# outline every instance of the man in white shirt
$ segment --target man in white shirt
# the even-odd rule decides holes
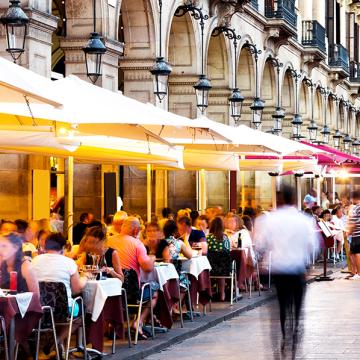
[[[312,219],[298,211],[295,206],[295,198],[292,189],[285,186],[283,190],[279,195],[278,201],[281,201],[280,207],[267,215],[259,217],[255,223],[255,236],[254,241],[260,252],[271,252],[271,264],[275,282],[280,309],[280,316],[281,328],[283,337],[282,348],[284,347],[286,313],[288,305],[293,303],[295,310],[295,325],[294,340],[296,335],[302,303],[305,292],[305,280],[306,266],[308,262],[309,256],[313,247],[317,248],[318,244],[313,225]]]

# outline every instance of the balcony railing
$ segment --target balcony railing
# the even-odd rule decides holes
[[[292,26],[296,28],[297,24],[297,17],[295,9],[295,0],[265,0],[265,17],[270,18],[282,19]]]
[[[258,0],[251,0],[251,4],[254,9],[257,10],[258,10]]]
[[[351,61],[350,64],[350,80],[351,82],[355,82],[360,83],[360,63],[353,61]]]
[[[320,25],[318,21],[314,20],[307,20],[302,22],[302,45],[306,47],[310,47],[317,48],[326,54],[326,41],[325,43],[326,32],[325,28],[321,25]]]
[[[346,48],[340,44],[333,44],[329,45],[329,66],[341,68],[348,73],[349,73],[349,57],[348,52]]]

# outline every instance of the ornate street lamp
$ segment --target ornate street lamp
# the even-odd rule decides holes
[[[352,141],[352,138],[347,134],[346,133],[343,139],[344,148],[345,152],[349,152],[350,150],[351,145]]]
[[[281,107],[280,90],[280,68],[284,66],[283,65],[278,59],[273,57],[270,55],[268,58],[268,60],[272,66],[276,68],[277,74],[277,102],[275,110],[275,113],[271,116],[274,120],[274,126],[273,131],[275,135],[281,135],[282,131],[282,120],[283,120],[285,116],[285,112],[283,108]]]
[[[298,81],[301,77],[301,73],[299,73],[295,70],[291,68],[288,69],[291,75],[295,80],[295,112],[294,117],[291,123],[292,123],[293,127],[292,130],[292,134],[291,138],[295,140],[300,140],[302,137],[301,133],[302,119],[301,115],[299,113],[299,109],[298,88]]]
[[[327,104],[328,98],[330,95],[330,91],[320,86],[319,89],[322,96],[323,94],[324,106],[324,126],[320,133],[322,134],[322,140],[317,142],[319,143],[317,144],[328,144],[330,138],[331,132],[327,124]]]
[[[342,139],[342,135],[339,129],[339,123],[338,119],[339,109],[339,104],[340,100],[335,93],[331,93],[330,96],[332,98],[335,103],[335,120],[336,128],[335,132],[333,136],[333,144],[336,149],[340,149],[341,139]]]
[[[314,91],[315,85],[312,81],[311,79],[305,77],[303,81],[304,81],[307,86],[310,87],[311,91],[311,118],[309,126],[307,127],[309,134],[309,138],[310,142],[316,142],[317,138],[317,135],[318,127],[314,119]]]
[[[204,73],[204,25],[205,25],[204,21],[208,19],[208,15],[202,13],[202,9],[195,6],[191,0],[186,0],[184,5],[179,6],[176,10],[174,16],[179,17],[183,16],[188,12],[195,20],[199,20],[201,31],[201,73],[198,82],[194,85],[195,93],[196,91],[197,106],[203,115],[208,105],[208,100],[209,92],[212,87],[211,82]]]
[[[166,97],[168,89],[168,79],[170,74],[172,70],[169,64],[167,63],[162,55],[162,0],[158,0],[159,6],[159,55],[156,59],[153,67],[150,71],[154,78],[154,93],[158,98],[160,102]]]
[[[250,43],[247,40],[244,46],[244,47],[248,49],[250,53],[250,54],[254,55],[255,63],[255,95],[254,100],[250,108],[252,111],[252,125],[253,123],[255,129],[257,130],[261,128],[262,120],[262,115],[264,107],[264,101],[261,100],[259,96],[258,79],[258,57],[262,52],[263,51],[257,49],[256,45]]]
[[[230,97],[228,98],[230,105],[231,116],[236,124],[239,122],[241,115],[244,98],[237,86],[237,40],[241,40],[241,36],[236,34],[234,29],[232,29],[226,26],[219,26],[215,28],[212,33],[212,36],[219,36],[222,32],[228,39],[233,41],[234,51],[234,86],[233,91]]]
[[[106,48],[99,33],[96,30],[96,0],[93,0],[93,31],[90,36],[89,40],[86,47],[83,50],[85,54],[85,58],[87,75],[93,84],[95,84],[99,77],[102,76],[101,66],[102,64],[102,56],[106,53]]]
[[[20,0],[10,0],[10,5],[7,11],[2,15],[0,19],[1,23],[5,26],[6,30],[7,46],[6,51],[10,53],[15,63],[20,57],[25,50],[25,42],[28,29],[29,19],[25,13],[20,6]]]

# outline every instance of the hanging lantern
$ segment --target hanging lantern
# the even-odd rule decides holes
[[[360,141],[357,139],[355,139],[352,144],[352,151],[353,155],[358,156],[359,156],[360,145]]]
[[[164,99],[167,94],[168,86],[168,79],[172,69],[169,64],[165,61],[163,57],[157,57],[155,63],[153,67],[150,71],[153,76],[154,74],[154,93],[158,98],[160,102]]]
[[[242,110],[242,105],[245,98],[243,96],[238,88],[234,88],[232,93],[228,100],[229,100],[230,103],[231,115],[236,125],[237,124],[241,116]]]
[[[302,119],[300,114],[295,114],[292,123],[293,126],[292,131],[292,138],[296,140],[300,140],[302,137],[301,133]]]
[[[197,106],[203,115],[208,105],[208,98],[209,92],[212,87],[210,80],[206,78],[205,74],[201,74],[198,81],[194,86],[196,93],[197,102]]]
[[[285,110],[280,107],[276,107],[275,112],[272,116],[272,117],[274,120],[274,129],[273,127],[274,134],[279,135],[281,135],[282,131],[282,121],[285,116]]]
[[[349,152],[350,150],[351,145],[352,141],[351,137],[347,134],[346,134],[343,139],[344,148],[345,152]]]
[[[328,144],[329,142],[330,135],[331,133],[329,127],[326,125],[325,124],[321,132],[322,136],[322,141],[324,144]]]
[[[102,60],[102,55],[106,52],[106,48],[101,39],[100,34],[96,32],[92,32],[87,45],[83,50],[85,54],[85,58],[86,64],[87,75],[94,85],[98,79],[102,74],[101,70]]]
[[[254,100],[253,104],[249,107],[252,111],[252,122],[256,130],[260,128],[261,127],[262,119],[262,115],[264,107],[264,103],[259,97],[255,97]]]
[[[9,52],[15,63],[25,50],[25,42],[29,23],[29,19],[25,13],[20,6],[20,0],[10,0],[10,5],[7,11],[1,17],[0,22],[5,26],[6,30],[7,46],[6,51]]]
[[[317,135],[318,127],[315,122],[316,121],[312,121],[308,127],[309,135],[309,140],[312,142],[316,142],[317,138]]]
[[[334,146],[336,149],[340,149],[340,141],[342,138],[342,136],[339,130],[336,130],[334,135],[333,136],[333,140]]]

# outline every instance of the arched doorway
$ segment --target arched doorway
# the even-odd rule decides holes
[[[295,98],[294,100],[295,92],[294,90],[295,82],[294,80],[289,69],[285,72],[284,76],[281,95],[282,101],[282,106],[285,111],[285,117],[283,121],[283,136],[289,138],[291,137],[292,133],[292,126],[291,122],[293,118],[295,111]]]

